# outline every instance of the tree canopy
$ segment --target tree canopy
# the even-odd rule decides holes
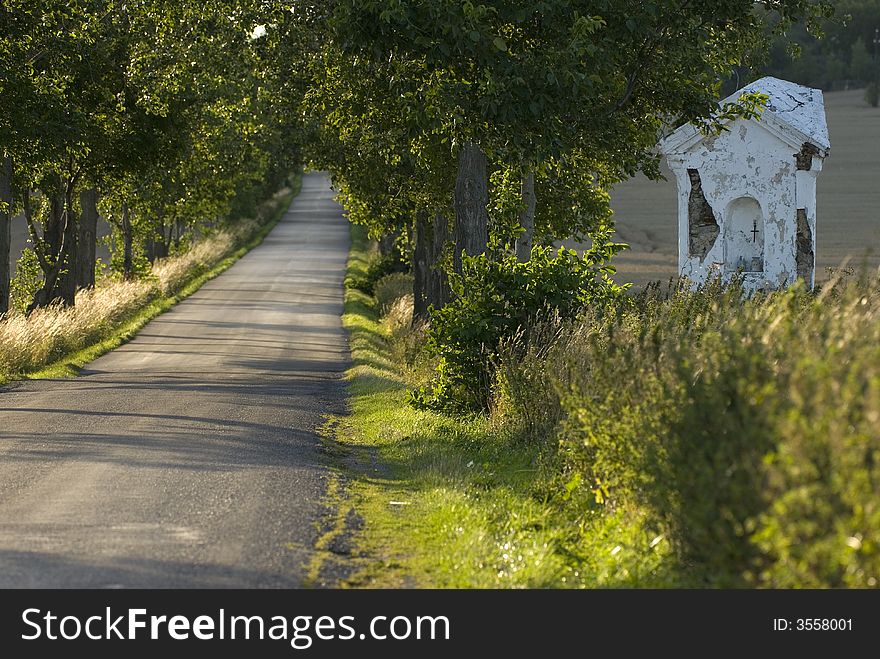
[[[79,217],[83,210],[77,191],[96,190],[93,198],[114,230],[114,262],[124,277],[137,276],[137,263],[165,255],[176,241],[199,226],[203,229],[233,211],[242,212],[298,164],[301,153],[298,102],[286,103],[297,91],[284,57],[290,45],[278,37],[293,21],[281,14],[276,31],[265,33],[264,22],[280,14],[278,6],[224,1],[166,3],[153,0],[87,0],[76,2],[10,0],[0,10],[3,29],[0,44],[0,144],[12,178],[4,205],[7,233],[10,213],[25,212],[43,275],[42,285],[32,307],[62,301],[72,305],[76,288],[90,282],[77,280],[77,256],[90,250],[77,250]]]
[[[454,252],[513,249],[520,240],[529,245],[603,230],[609,221],[608,190],[640,169],[653,178],[659,175],[654,145],[666,127],[675,122],[704,121],[717,126],[723,117],[757,110],[748,103],[718,110],[722,80],[738,67],[753,65],[768,53],[767,31],[783,32],[800,19],[811,24],[833,13],[829,3],[800,0],[772,0],[759,9],[750,1],[653,0],[645,2],[594,0],[460,2],[451,1],[350,0],[323,4],[315,30],[321,35],[321,58],[316,59],[306,107],[320,144],[317,162],[332,172],[353,220],[368,225],[375,235],[413,225],[418,212],[454,219]]]
[[[76,270],[79,216],[92,217],[77,193],[89,190],[114,229],[115,265],[125,277],[137,276],[139,264],[164,255],[185,233],[239,213],[301,161],[330,172],[351,220],[368,226],[374,236],[392,235],[409,251],[418,239],[432,243],[425,267],[436,273],[458,266],[460,253],[514,251],[527,260],[532,244],[608,231],[608,189],[639,170],[658,177],[655,141],[670,124],[682,121],[718,122],[725,115],[754,112],[754,105],[717,108],[722,80],[738,67],[750,66],[768,54],[768,32],[783,34],[799,21],[812,25],[832,14],[830,3],[807,0],[766,0],[759,9],[749,0],[555,0],[551,2],[420,0],[185,1],[171,5],[155,0],[84,0],[77,2],[8,0],[0,10],[0,143],[11,184],[0,187],[5,214],[25,211],[45,281],[34,305],[75,301]]]

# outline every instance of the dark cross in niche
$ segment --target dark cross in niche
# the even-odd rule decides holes
[[[759,230],[757,228],[757,221],[753,219],[753,229],[750,233],[752,234],[753,238],[753,243],[757,243],[757,235],[759,234]]]

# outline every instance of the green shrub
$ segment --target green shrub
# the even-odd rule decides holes
[[[345,284],[346,288],[353,288],[369,295],[375,295],[375,284],[381,279],[393,273],[405,273],[410,271],[409,261],[396,245],[389,254],[382,255],[376,251],[371,257],[365,273],[356,276],[350,275],[346,278]]]
[[[10,282],[10,308],[24,313],[43,283],[44,277],[37,255],[32,248],[24,248],[17,262],[15,277]]]
[[[545,316],[555,315],[563,319],[575,317],[584,307],[602,308],[617,298],[622,290],[607,277],[609,266],[603,266],[619,247],[609,242],[605,240],[596,240],[592,249],[581,258],[572,250],[560,249],[554,257],[550,248],[535,246],[528,262],[518,262],[515,255],[463,257],[462,274],[449,277],[454,296],[453,302],[433,313],[427,337],[427,351],[440,359],[432,384],[413,393],[410,401],[418,407],[452,410],[488,409],[496,374],[498,351],[503,341],[521,333],[523,328]]]
[[[663,293],[654,288],[611,313],[588,313],[576,322],[541,329],[546,345],[532,344],[523,357],[508,356],[500,374],[512,418],[539,414],[526,406],[547,406],[549,418],[538,418],[545,440],[556,439],[558,481],[589,492],[590,498],[610,511],[641,508],[671,546],[678,566],[677,583],[696,586],[873,587],[880,581],[880,334],[880,284],[852,283],[835,286],[818,296],[800,288],[749,298],[736,286],[713,285],[692,292],[686,286]],[[519,377],[521,392],[509,385]]]

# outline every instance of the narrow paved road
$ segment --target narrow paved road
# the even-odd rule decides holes
[[[80,379],[18,383],[0,389],[0,587],[288,587],[301,585],[323,511],[321,499],[327,473],[313,429],[322,422],[322,414],[344,412],[344,394],[340,376],[349,356],[341,323],[343,277],[349,241],[347,227],[324,174],[307,174],[301,193],[264,243],[182,303],[144,328],[135,340],[90,364]]]

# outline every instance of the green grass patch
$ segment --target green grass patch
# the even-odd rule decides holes
[[[431,378],[423,332],[410,329],[404,297],[384,304],[385,316],[379,319],[376,299],[358,290],[347,291],[345,324],[350,330],[355,364],[351,371],[352,415],[337,425],[339,444],[350,449],[355,503],[366,521],[360,543],[374,560],[351,582],[356,585],[458,587],[662,587],[877,588],[880,579],[880,278],[841,276],[814,292],[801,283],[784,290],[749,295],[737,284],[650,286],[638,294],[583,308],[575,319],[535,319],[507,344],[499,344],[497,369],[486,386],[490,412],[468,416],[409,408],[406,394]],[[374,259],[362,232],[355,229],[349,279],[357,282]]]
[[[349,330],[353,364],[347,375],[351,400],[351,414],[336,425],[336,442],[349,452],[350,498],[366,522],[356,541],[369,557],[364,568],[348,582],[352,586],[385,587],[405,586],[499,588],[658,585],[665,583],[667,547],[660,535],[646,524],[638,510],[609,510],[572,499],[570,486],[557,480],[550,456],[485,415],[454,416],[411,408],[405,401],[422,374],[401,357],[401,343],[379,319],[375,298],[349,286],[346,291],[343,324]],[[361,281],[375,257],[363,229],[353,226],[348,281]]]

